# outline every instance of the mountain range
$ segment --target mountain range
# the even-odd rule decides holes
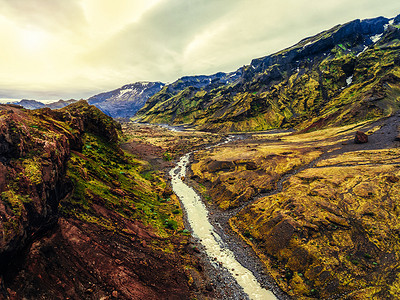
[[[277,128],[294,128],[302,130],[312,130],[330,125],[345,124],[389,115],[399,108],[400,80],[400,15],[392,19],[381,17],[363,20],[356,20],[337,26],[311,37],[306,38],[291,47],[270,55],[252,60],[250,64],[230,73],[221,72],[211,75],[185,76],[169,84],[158,82],[139,82],[125,85],[120,88],[89,97],[88,102],[114,118],[132,118],[140,122],[176,125],[187,125],[198,129],[216,132],[247,131],[256,131]],[[21,100],[18,104],[30,109],[45,107],[56,108],[62,107],[74,100],[62,101],[46,105],[33,100]]]
[[[400,35],[400,15],[392,19],[381,17],[363,20],[357,20],[331,28],[316,35],[302,40],[293,46],[271,55],[255,59],[249,64],[230,74],[220,73],[210,76],[192,76],[184,77],[166,86],[159,92],[149,98],[144,107],[139,110],[134,119],[141,122],[156,123],[164,123],[176,125],[186,124],[202,130],[217,131],[245,131],[262,130],[283,127],[292,127],[309,130],[329,125],[342,124],[388,115],[399,108],[400,82]]]
[[[108,115],[114,118],[128,118],[133,116],[138,110],[144,106],[148,98],[160,91],[165,84],[160,82],[136,82],[136,83],[125,85],[120,88],[110,91],[101,93],[93,96],[87,99],[88,103],[95,106]],[[69,100],[60,100],[49,104],[40,102],[41,101],[24,99],[17,102],[12,102],[12,104],[20,105],[27,109],[37,109],[47,107],[54,109],[58,109],[78,101],[73,99]]]
[[[132,118],[140,122],[176,125],[187,125],[198,129],[216,132],[247,131],[256,131],[277,128],[294,128],[302,130],[311,130],[332,125],[352,123],[360,120],[377,118],[389,115],[399,108],[400,82],[400,15],[392,19],[381,17],[363,20],[356,20],[337,26],[311,37],[306,38],[291,47],[270,55],[252,60],[250,64],[230,73],[221,72],[211,75],[185,76],[169,84],[158,82],[139,82],[125,85],[120,88],[89,97],[88,101],[113,118]],[[21,100],[18,104],[30,109],[45,107],[60,108],[74,100],[62,101],[47,105],[31,100]]]
[[[70,104],[77,102],[78,101],[73,99],[67,100],[59,100],[55,102],[49,103],[44,103],[39,101],[33,100],[23,99],[23,100],[16,102],[12,102],[12,104],[19,105],[27,109],[36,109],[43,108],[47,107],[53,109],[59,109],[69,105]]]

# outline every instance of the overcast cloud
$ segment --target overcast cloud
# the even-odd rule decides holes
[[[245,64],[249,64],[251,59],[267,55],[292,45],[302,39],[339,24],[359,18],[368,18],[380,16],[393,17],[400,13],[400,1],[394,0],[199,0],[0,0],[0,38],[1,44],[0,67],[0,98],[56,99],[83,98],[136,81],[156,81],[171,82],[184,75],[209,74],[221,71],[232,71]]]

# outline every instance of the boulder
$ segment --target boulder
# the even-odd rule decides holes
[[[355,135],[354,143],[358,144],[367,143],[368,143],[368,135],[367,135],[363,132],[361,131],[357,131]]]

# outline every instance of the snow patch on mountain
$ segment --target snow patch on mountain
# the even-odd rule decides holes
[[[131,89],[133,88],[127,88],[129,89],[121,90],[119,95],[116,97],[119,97],[127,93],[132,92],[133,92],[132,94],[136,92],[136,90]]]
[[[349,76],[346,80],[347,85],[350,85],[352,83],[353,79],[353,75]]]
[[[383,34],[382,32],[381,34],[377,34],[370,37],[371,41],[374,43],[378,42],[381,38]]]
[[[368,48],[369,47],[364,45],[364,49],[356,55],[358,57],[368,49]]]
[[[315,42],[311,41],[307,43],[303,46],[303,49],[310,45],[314,43]]]

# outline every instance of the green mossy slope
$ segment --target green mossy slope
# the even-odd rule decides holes
[[[168,86],[151,98],[135,117],[136,120],[152,123],[187,124],[203,130],[224,132],[247,131],[256,131],[277,128],[295,128],[301,130],[313,130],[331,125],[349,124],[390,115],[399,109],[400,101],[400,51],[400,30],[395,26],[387,25],[388,19],[375,19],[380,38],[372,42],[373,31],[368,35],[360,20],[341,25],[300,42],[294,46],[267,57],[254,60],[251,64],[240,69],[241,75],[239,79],[222,85],[201,87],[189,86],[173,93],[168,93]]]
[[[191,296],[189,268],[193,270],[197,260],[188,252],[189,235],[183,226],[182,212],[177,199],[160,174],[145,161],[139,160],[121,150],[119,145],[122,135],[121,126],[96,108],[81,101],[60,110],[43,109],[28,111],[17,106],[0,106],[0,260],[2,284],[1,293],[8,297],[23,298],[59,298],[63,294],[75,299],[89,298],[96,299],[118,293],[123,298],[161,298],[172,295],[183,300]],[[151,274],[152,270],[163,270],[156,274]],[[116,273],[122,281],[115,280]],[[120,270],[130,267],[125,273]]]

